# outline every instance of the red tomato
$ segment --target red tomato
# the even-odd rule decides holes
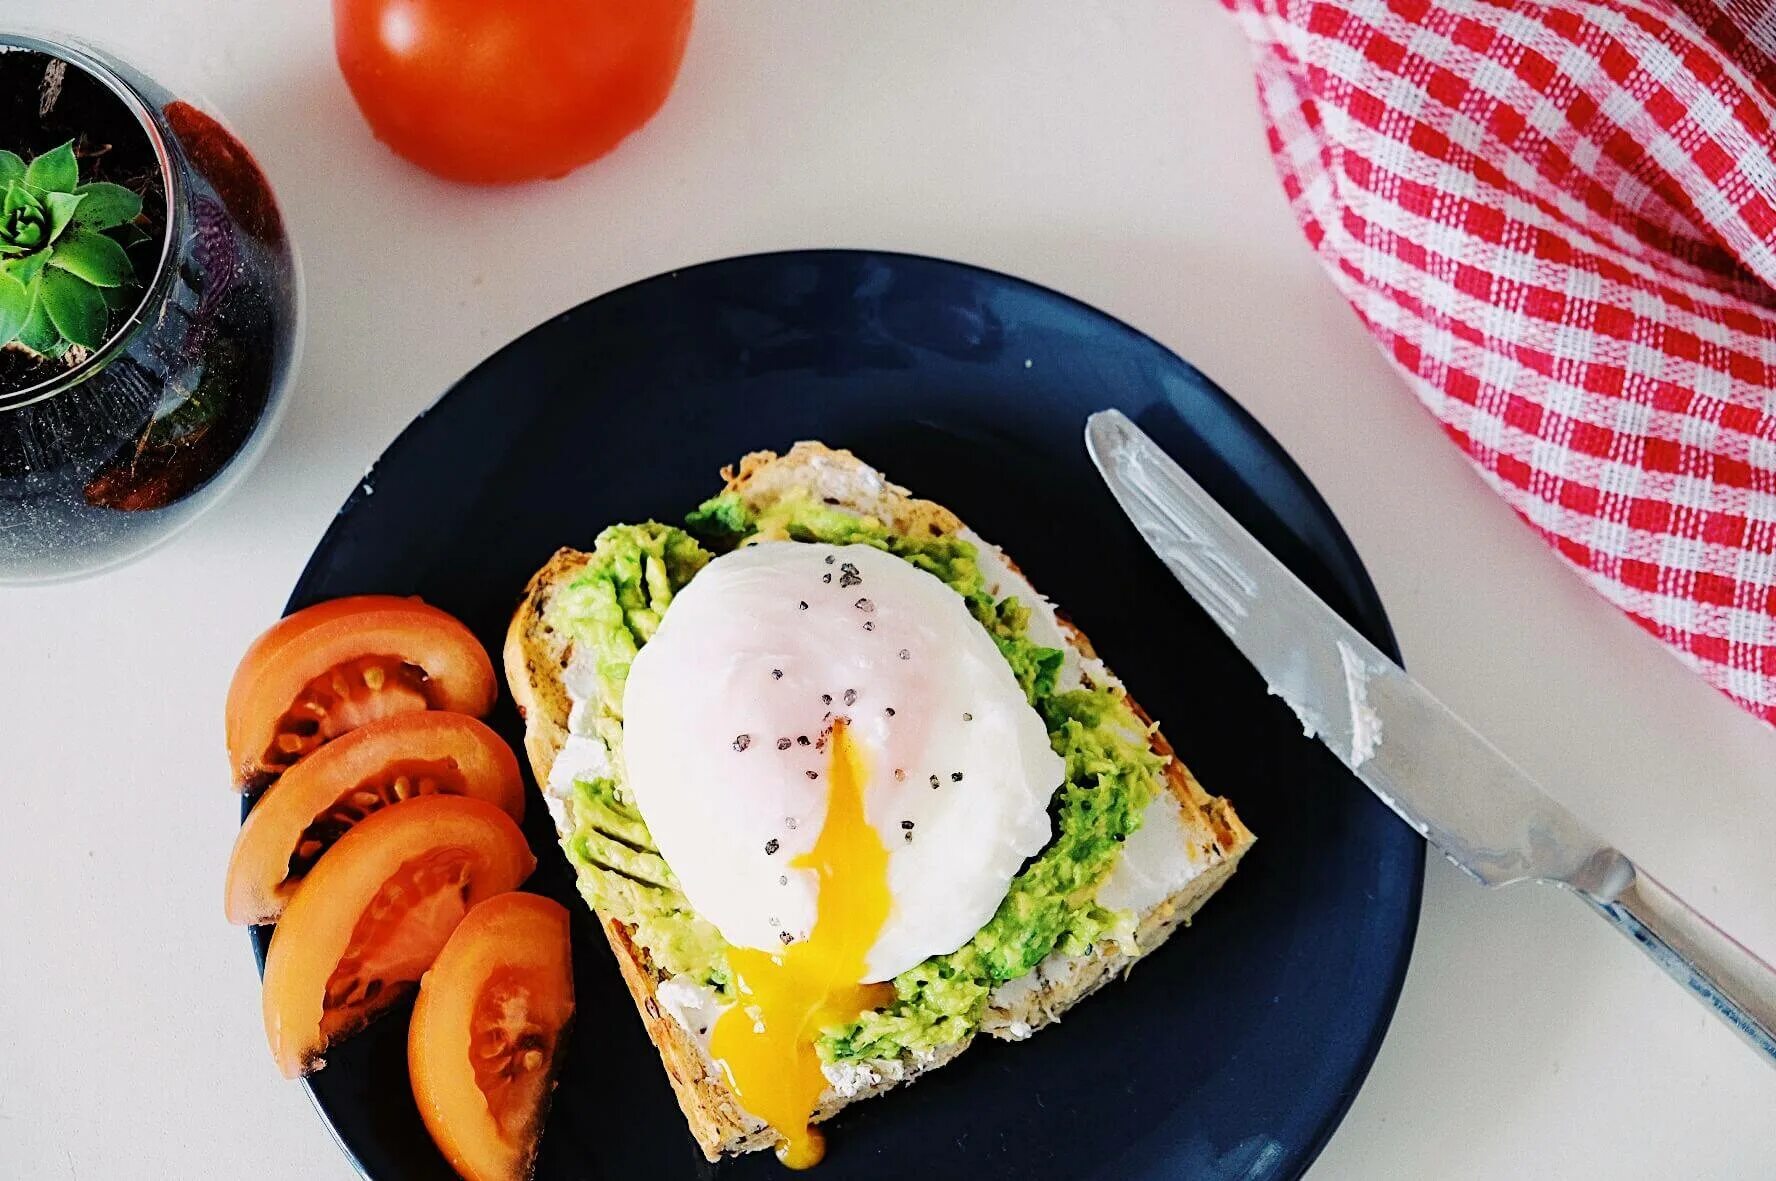
[[[399,154],[440,177],[478,183],[501,183],[559,177],[602,155],[653,116],[666,99],[678,71],[690,29],[694,0],[334,0],[336,52],[347,83],[375,134]]]
[[[267,1036],[277,1062],[287,1077],[298,1077],[324,1066],[323,1053],[413,992],[463,916],[484,899],[516,888],[535,868],[535,859],[513,819],[483,799],[432,794],[380,810],[354,826],[320,858],[282,912],[265,958],[262,1001]]]
[[[452,616],[419,600],[367,594],[326,601],[289,615],[262,634],[245,653],[229,687],[226,706],[226,737],[237,788],[261,786],[334,738],[383,717],[430,708],[481,716],[491,709],[498,691],[491,662],[471,631]]]
[[[529,894],[507,893],[477,904],[460,922],[422,980],[409,1029],[409,1070],[416,1104],[437,1145],[458,1173],[470,1181],[522,1181],[529,1176],[574,1003],[568,911],[553,901]]]
[[[323,746],[285,772],[257,802],[239,831],[227,872],[226,916],[237,924],[274,922],[309,870],[340,837],[369,815],[414,797],[435,794],[472,796],[493,803],[519,822],[524,812],[523,781],[513,751],[488,726],[465,715],[429,710],[394,714],[350,731]]]

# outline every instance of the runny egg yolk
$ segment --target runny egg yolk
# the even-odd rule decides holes
[[[891,984],[862,984],[867,957],[889,915],[888,850],[864,814],[865,766],[842,720],[834,723],[829,746],[828,804],[825,821],[815,846],[790,864],[797,869],[814,869],[819,881],[816,918],[809,937],[777,953],[736,947],[728,955],[740,999],[715,1022],[710,1049],[744,1108],[766,1121],[781,1137],[776,1155],[790,1168],[806,1168],[820,1162],[825,1141],[809,1122],[826,1084],[815,1045],[822,1029],[855,1020],[860,1013],[883,1007],[895,997]]]

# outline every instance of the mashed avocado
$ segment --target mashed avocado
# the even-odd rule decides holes
[[[630,663],[655,630],[671,598],[713,555],[691,533],[721,551],[760,538],[875,546],[926,570],[957,591],[998,646],[1048,730],[1052,747],[1065,760],[1065,777],[1050,806],[1055,836],[1018,874],[991,921],[958,951],[928,959],[894,979],[897,999],[887,1008],[826,1032],[818,1048],[825,1061],[885,1059],[954,1042],[977,1029],[993,986],[1025,975],[1050,953],[1079,954],[1101,937],[1127,935],[1131,917],[1096,906],[1093,896],[1160,786],[1163,763],[1146,745],[1146,728],[1119,693],[1108,688],[1057,690],[1063,653],[1028,639],[1028,609],[1012,597],[997,600],[985,586],[973,544],[951,534],[908,536],[808,497],[786,499],[755,514],[734,494],[710,500],[688,517],[689,532],[657,524],[612,527],[600,535],[589,565],[552,603],[550,622],[596,654],[597,695],[582,707],[595,733],[609,746],[617,778],[581,779],[569,804],[575,832],[563,845],[579,870],[580,890],[592,904],[634,926],[634,937],[662,968],[727,991],[726,945],[717,931],[692,911],[620,783],[622,691]]]
[[[594,908],[617,916],[634,928],[633,939],[646,948],[655,963],[674,975],[683,975],[723,991],[727,985],[726,944],[714,926],[692,912],[669,867],[653,848],[652,839],[633,804],[626,801],[613,779],[595,778],[576,781],[572,806],[576,830],[564,846],[576,869],[580,892]]]

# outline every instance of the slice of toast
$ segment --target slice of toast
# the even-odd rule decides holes
[[[1027,1037],[1156,948],[1227,880],[1254,839],[1227,802],[1204,791],[1155,728],[1150,739],[1155,752],[1168,759],[1165,776],[1170,795],[1151,807],[1176,806],[1176,825],[1165,824],[1163,857],[1176,856],[1183,884],[1139,911],[1133,940],[1097,943],[1085,956],[1052,956],[1025,977],[1000,985],[990,996],[981,1032],[1013,1040]],[[899,532],[960,533],[979,546],[982,571],[997,596],[1014,595],[1032,608],[1032,636],[1043,643],[1039,628],[1067,653],[1062,679],[1096,685],[1116,683],[1079,630],[1058,615],[1002,553],[971,534],[952,512],[930,501],[918,500],[848,452],[804,441],[783,456],[761,451],[723,472],[728,488],[757,510],[790,495],[812,494],[829,505],[877,518]],[[772,1129],[742,1109],[699,1041],[663,1007],[655,994],[666,978],[620,920],[602,912],[598,916],[647,1030],[665,1065],[691,1131],[709,1159],[769,1147],[776,1141]],[[546,616],[553,594],[572,579],[590,555],[563,548],[533,577],[509,628],[504,651],[507,680],[526,724],[526,750],[537,782],[547,785],[556,757],[567,741],[571,697],[562,677],[571,657],[567,639],[549,626]],[[826,1091],[815,1118],[824,1121],[847,1104],[913,1079],[951,1059],[970,1043],[966,1038],[934,1052],[847,1067]],[[552,807],[565,842],[573,833],[562,809]],[[1131,696],[1128,702],[1144,721],[1152,721]]]

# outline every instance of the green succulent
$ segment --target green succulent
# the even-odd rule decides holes
[[[105,340],[114,308],[124,306],[135,287],[135,270],[123,242],[146,236],[134,223],[142,211],[142,199],[128,188],[108,182],[81,183],[71,141],[26,162],[12,151],[0,150],[0,346],[16,344],[44,357],[59,358],[76,346],[93,350]]]

